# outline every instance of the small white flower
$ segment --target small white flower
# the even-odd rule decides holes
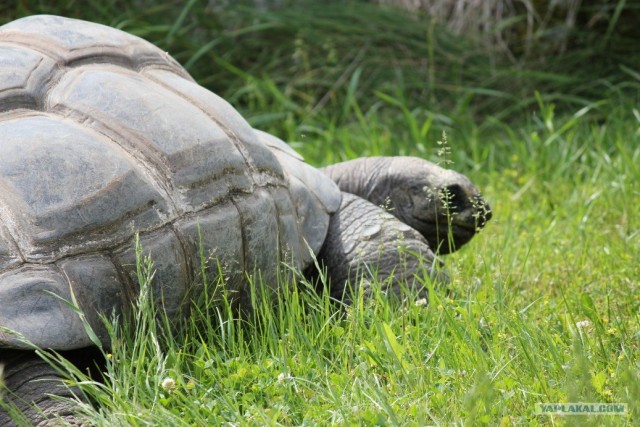
[[[421,299],[417,299],[414,304],[419,307],[424,306],[426,306],[428,302],[426,298],[419,298]]]
[[[169,377],[168,377],[163,380],[161,385],[164,390],[170,393],[174,391],[176,389],[176,385],[175,380]]]
[[[290,380],[292,378],[291,375],[287,374],[286,374],[283,372],[278,375],[277,380],[278,383],[282,383],[286,381],[286,380]]]
[[[579,329],[583,329],[587,328],[591,326],[591,322],[588,320],[584,320],[576,323],[576,327]]]
[[[481,317],[479,321],[479,327],[485,329],[489,327],[489,326],[484,317]]]

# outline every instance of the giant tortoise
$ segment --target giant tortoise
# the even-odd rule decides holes
[[[489,207],[466,177],[417,158],[364,158],[331,166],[321,171],[310,166],[280,139],[252,128],[226,101],[195,83],[188,73],[166,53],[138,37],[101,25],[55,16],[31,16],[0,26],[0,361],[4,366],[5,402],[12,401],[35,422],[45,422],[48,416],[67,416],[72,407],[48,395],[70,393],[56,379],[57,373],[28,350],[31,344],[43,349],[66,350],[93,346],[73,302],[105,344],[109,345],[99,314],[120,313],[138,293],[135,275],[135,235],[156,266],[152,292],[171,319],[199,292],[203,270],[211,283],[222,278],[231,301],[241,310],[251,307],[248,275],[256,273],[267,290],[277,288],[278,265],[292,266],[299,271],[313,274],[314,257],[326,269],[333,297],[342,298],[356,271],[376,271],[381,280],[389,279],[389,293],[401,293],[399,285],[421,273],[442,279],[434,249],[445,254],[466,243],[490,217]],[[201,251],[220,267],[202,265]],[[0,424],[11,423],[7,413],[0,408]]]

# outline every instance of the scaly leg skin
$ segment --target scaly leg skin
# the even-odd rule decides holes
[[[346,290],[348,282],[353,286],[362,285],[368,287],[362,290],[366,296],[371,292],[369,280],[373,278],[370,273],[375,274],[375,279],[381,283],[388,283],[391,287],[383,290],[391,297],[395,297],[399,300],[405,299],[404,291],[406,286],[417,287],[417,298],[427,298],[427,290],[423,285],[425,272],[429,279],[445,284],[449,282],[445,271],[440,269],[441,261],[436,257],[425,239],[415,230],[402,222],[385,210],[359,197],[343,192],[341,205],[338,211],[332,216],[325,242],[318,256],[320,265],[326,268],[329,279],[331,296],[347,303],[351,303],[351,292],[357,292],[357,289]]]
[[[0,349],[0,362],[3,366],[2,382],[4,386],[0,392],[4,403],[13,404],[22,413],[17,417],[13,417],[4,409],[0,406],[0,426],[20,426],[27,422],[31,425],[40,426],[54,426],[66,423],[73,425],[81,425],[74,414],[76,406],[72,401],[55,399],[51,395],[69,398],[74,398],[74,392],[63,383],[60,376],[53,367],[32,352],[26,351]]]

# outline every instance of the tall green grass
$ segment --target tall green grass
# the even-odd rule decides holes
[[[134,311],[139,316],[134,326],[113,325],[113,348],[109,350],[104,386],[79,375],[79,381],[96,406],[85,406],[85,414],[94,425],[315,425],[328,423],[338,425],[633,425],[639,414],[640,302],[637,285],[640,252],[637,196],[639,150],[636,119],[617,106],[611,108],[607,122],[593,125],[587,111],[560,118],[552,115],[553,107],[540,102],[540,119],[525,125],[511,137],[523,147],[511,155],[509,168],[475,171],[495,212],[488,228],[466,247],[446,258],[453,282],[448,289],[433,288],[427,307],[410,298],[406,305],[393,305],[381,293],[341,310],[325,296],[316,294],[304,280],[287,278],[275,302],[256,297],[256,318],[234,321],[226,304],[200,304],[177,332],[170,331],[150,299],[142,298]],[[578,416],[562,418],[536,414],[536,404],[546,402],[615,402],[628,404],[627,416]],[[153,265],[141,261],[140,282],[146,284]],[[335,142],[349,142],[336,131]],[[454,140],[453,161],[458,162]]]
[[[148,38],[186,64],[198,81],[232,101],[254,125],[282,136],[315,166],[366,155],[415,155],[439,161],[437,140],[447,131],[453,168],[468,174],[493,206],[494,218],[470,244],[445,259],[453,281],[448,289],[433,289],[428,306],[391,304],[380,294],[340,310],[327,296],[315,294],[304,280],[287,277],[275,302],[257,299],[257,318],[235,321],[225,303],[199,305],[179,330],[168,328],[148,301],[139,301],[137,323],[114,323],[104,382],[96,382],[76,372],[75,377],[94,403],[83,409],[91,424],[100,425],[542,425],[633,425],[640,417],[640,292],[640,168],[639,55],[585,46],[541,63],[512,64],[482,50],[477,43],[451,35],[441,27],[359,1],[327,8],[317,2],[264,11],[249,7],[206,9],[203,3],[103,2],[76,13],[76,2],[24,2],[1,16],[8,18],[29,13],[56,12],[108,23]],[[578,416],[561,418],[535,414],[537,402],[627,402],[627,416]],[[153,269],[143,261],[140,279],[144,284]]]
[[[488,116],[505,123],[520,122],[537,106],[536,91],[548,102],[555,102],[563,112],[575,110],[606,97],[615,97],[621,92],[638,91],[637,70],[640,64],[637,55],[629,55],[634,49],[634,39],[623,34],[610,33],[605,43],[599,32],[578,34],[576,48],[561,54],[546,55],[527,62],[506,60],[480,42],[452,35],[441,25],[425,17],[360,1],[335,2],[285,1],[269,9],[257,8],[252,1],[233,2],[227,6],[212,6],[213,1],[159,2],[153,0],[89,2],[80,9],[75,1],[51,2],[39,0],[27,0],[0,13],[0,22],[35,13],[56,13],[102,23],[126,30],[149,40],[176,57],[194,76],[198,82],[231,101],[252,119],[252,123],[281,134],[283,125],[298,124],[312,127],[349,124],[359,117],[348,98],[355,98],[363,111],[375,109],[385,118],[396,115],[395,100],[420,117],[432,119],[434,127],[444,128],[472,121],[493,129]],[[621,2],[625,13],[634,15],[636,8],[635,2]]]

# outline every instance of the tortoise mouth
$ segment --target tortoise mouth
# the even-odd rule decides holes
[[[456,250],[471,240],[477,231],[477,227],[466,224],[461,224],[434,221],[427,224],[426,230],[430,230],[423,234],[429,244],[434,251],[441,254],[447,254]]]

